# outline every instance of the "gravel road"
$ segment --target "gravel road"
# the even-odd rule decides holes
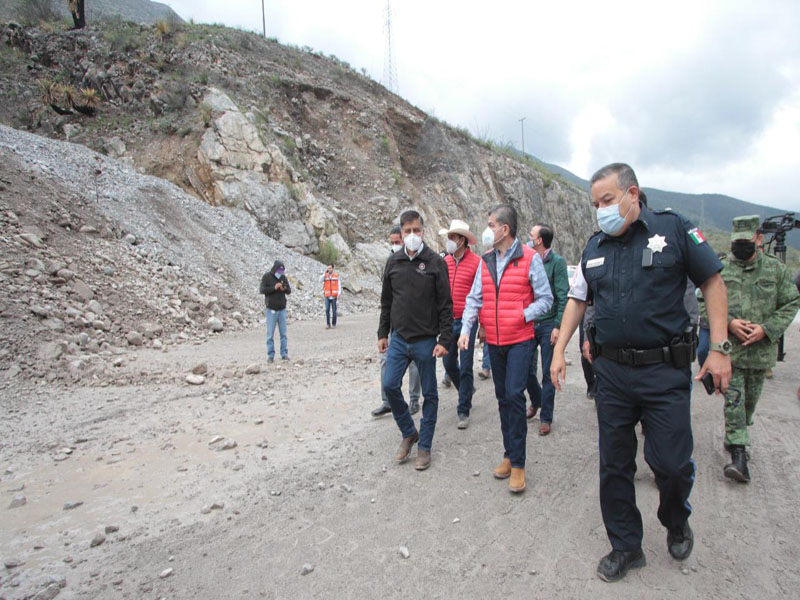
[[[400,436],[390,416],[374,420],[368,413],[379,401],[378,355],[375,346],[376,315],[344,316],[336,330],[326,330],[322,322],[293,322],[289,328],[291,362],[266,365],[262,329],[226,333],[198,344],[128,353],[122,367],[143,383],[128,387],[59,387],[29,382],[3,388],[0,433],[0,556],[7,566],[0,571],[0,599],[22,599],[44,591],[62,598],[433,598],[553,597],[562,598],[796,598],[800,587],[800,523],[795,516],[800,489],[800,404],[796,397],[800,336],[794,323],[787,339],[789,356],[766,384],[756,417],[750,486],[723,478],[722,402],[695,388],[693,409],[697,478],[692,497],[696,542],[692,557],[681,565],[668,557],[664,531],[656,520],[657,488],[640,452],[637,492],[644,519],[647,567],[612,585],[595,577],[596,563],[609,549],[599,510],[595,410],[585,396],[579,364],[568,367],[566,392],[558,394],[552,435],[537,436],[538,420],[532,420],[528,438],[528,491],[515,497],[490,473],[503,454],[492,382],[477,380],[471,427],[456,430],[456,391],[442,388],[432,467],[423,473],[392,461]],[[186,375],[205,362],[204,384],[188,385]]]

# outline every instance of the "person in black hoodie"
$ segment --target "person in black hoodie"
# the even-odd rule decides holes
[[[419,442],[415,468],[419,470],[427,469],[431,462],[431,449],[438,412],[438,393],[436,379],[436,359],[445,356],[452,336],[452,303],[447,266],[442,258],[423,243],[423,219],[417,211],[405,211],[399,219],[405,248],[392,254],[387,261],[383,276],[378,341],[379,352],[388,353],[382,385],[390,403],[393,415],[403,437],[395,459],[399,464],[406,461],[414,444]],[[416,428],[401,390],[403,375],[412,361],[418,366],[424,400],[419,433]]]
[[[274,362],[275,351],[274,344],[274,331],[277,323],[280,337],[280,355],[283,360],[289,360],[288,352],[286,295],[291,293],[289,282],[285,275],[285,266],[280,260],[276,260],[270,270],[263,275],[260,286],[260,294],[265,295],[266,311],[267,341],[268,362]]]

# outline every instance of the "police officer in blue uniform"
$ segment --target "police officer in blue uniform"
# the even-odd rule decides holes
[[[719,272],[723,266],[699,230],[677,213],[648,209],[634,172],[627,164],[615,163],[601,169],[591,178],[591,193],[601,231],[590,237],[572,281],[560,335],[551,366],[551,378],[559,390],[566,372],[564,351],[590,302],[595,306],[595,326],[589,333],[597,385],[596,399],[599,430],[600,504],[612,551],[599,561],[597,575],[607,582],[623,578],[628,569],[644,566],[642,518],[635,502],[634,476],[636,469],[637,439],[634,428],[640,420],[646,428],[643,456],[653,471],[660,494],[658,518],[667,530],[667,550],[677,560],[685,560],[693,549],[693,533],[687,521],[691,511],[688,501],[694,479],[693,444],[690,413],[691,367],[697,340],[683,303],[687,276],[702,290],[708,304],[712,350],[697,379],[711,372],[717,393],[726,389],[731,375],[727,329],[727,291]]]

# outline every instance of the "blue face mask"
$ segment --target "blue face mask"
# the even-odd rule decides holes
[[[633,206],[633,202],[624,216],[619,215],[619,208],[627,193],[626,191],[619,203],[609,206],[596,209],[598,224],[601,230],[608,235],[615,235],[623,228],[628,214]]]
[[[280,269],[275,272],[275,276],[278,278],[282,277],[285,273],[286,272],[282,269]]]

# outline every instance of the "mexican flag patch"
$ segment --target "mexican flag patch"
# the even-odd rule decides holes
[[[688,231],[688,234],[693,241],[697,245],[706,242],[706,239],[700,230],[696,227]]]

